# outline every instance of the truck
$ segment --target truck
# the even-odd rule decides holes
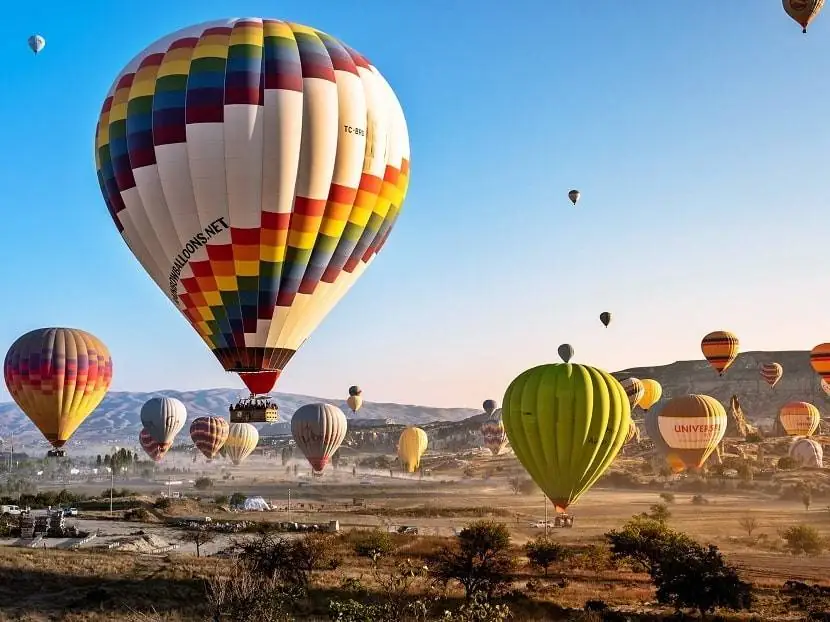
[[[0,515],[5,516],[19,516],[24,512],[19,506],[15,505],[2,505],[0,508]]]

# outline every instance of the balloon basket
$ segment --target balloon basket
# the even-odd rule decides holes
[[[47,453],[47,457],[50,458],[61,458],[66,456],[66,454],[65,450],[59,449],[55,449],[53,450],[49,450]]]
[[[273,423],[279,421],[279,407],[276,403],[272,401],[269,395],[261,395],[257,396],[252,394],[247,398],[240,399],[236,404],[232,404],[229,408],[230,423]]]
[[[574,516],[569,514],[559,514],[554,518],[553,525],[556,528],[573,528]]]

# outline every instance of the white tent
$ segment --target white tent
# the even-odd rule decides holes
[[[248,497],[242,505],[241,509],[245,511],[266,511],[271,509],[268,503],[260,496],[255,496],[253,497]]]

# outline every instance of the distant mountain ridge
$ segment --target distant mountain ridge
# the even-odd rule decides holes
[[[89,442],[135,441],[140,430],[140,408],[152,396],[166,396],[181,400],[187,408],[188,420],[182,432],[186,436],[189,423],[197,417],[213,415],[228,417],[228,405],[237,401],[244,392],[239,389],[206,389],[191,391],[164,390],[149,392],[110,392],[95,411],[84,422],[73,437],[73,441]],[[434,421],[459,421],[481,412],[475,409],[457,408],[436,408],[423,406],[373,402],[366,401],[355,417],[344,401],[296,394],[275,393],[274,397],[280,408],[280,418],[282,423],[257,425],[263,435],[284,433],[293,413],[304,404],[322,401],[338,405],[350,419],[388,419],[401,424],[423,424]],[[14,402],[0,403],[0,437],[8,437],[12,434],[23,443],[38,443],[43,439],[40,433]]]

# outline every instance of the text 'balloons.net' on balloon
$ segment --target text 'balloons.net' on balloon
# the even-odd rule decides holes
[[[622,447],[630,431],[630,405],[622,385],[607,372],[590,366],[575,364],[546,364],[527,370],[511,382],[502,401],[503,420],[512,449],[520,462],[554,505],[557,511],[563,512],[593,485],[612,463]]]
[[[95,336],[83,330],[57,327],[32,330],[18,338],[7,352],[4,364],[4,376],[7,387],[14,401],[41,432],[49,443],[56,448],[62,447],[104,398],[111,384],[113,372],[113,362],[106,345]]]
[[[178,399],[167,397],[153,397],[143,404],[140,413],[140,419],[143,427],[157,442],[170,445],[186,423],[187,413],[185,405]]]
[[[328,34],[307,26],[270,19],[240,18],[204,23],[178,31],[151,44],[122,70],[105,98],[96,130],[95,153],[99,184],[112,220],[135,257],[205,342],[226,371],[238,373],[253,394],[269,393],[289,360],[383,248],[401,210],[408,186],[410,149],[407,127],[400,103],[386,80],[364,56]]]
[[[347,430],[348,423],[344,413],[340,409],[333,405],[325,403],[313,403],[301,406],[294,414],[291,421],[292,436],[315,472],[322,472],[344,440]]]
[[[727,423],[726,411],[721,403],[710,396],[692,394],[672,398],[657,415],[657,423],[660,436],[668,448],[670,454],[680,459],[687,468],[700,468],[721,441],[726,431]]]
[[[427,448],[428,444],[428,438],[426,433],[422,428],[411,426],[406,428],[401,432],[398,443],[398,455],[403,471],[411,473],[417,471],[420,466],[420,460]]]
[[[739,352],[739,341],[736,335],[727,331],[715,331],[708,334],[702,339],[701,348],[703,355],[713,368],[722,376],[731,364],[733,363]]]

